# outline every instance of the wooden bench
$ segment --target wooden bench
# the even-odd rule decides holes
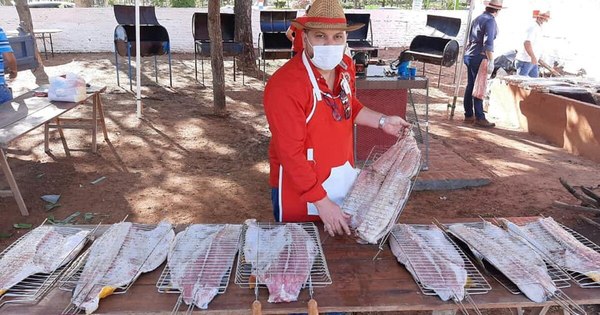
[[[62,128],[92,129],[92,151],[96,152],[97,148],[96,139],[97,128],[99,120],[103,129],[105,139],[108,140],[100,94],[105,91],[106,87],[93,86],[88,88],[88,97],[83,101],[78,103],[49,101],[47,97],[34,97],[34,90],[0,105],[0,165],[10,187],[10,190],[0,190],[0,197],[14,197],[22,215],[27,216],[28,211],[7,161],[5,150],[8,144],[42,125],[45,125],[44,136],[44,143],[45,151],[49,153],[48,140],[49,128],[58,128],[66,154],[69,155],[69,150],[66,144]],[[81,104],[87,103],[91,99],[93,107],[91,119],[79,119],[79,124],[62,124],[63,119],[58,117]]]

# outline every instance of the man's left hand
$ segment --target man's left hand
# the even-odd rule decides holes
[[[385,119],[385,123],[384,123],[382,128],[385,133],[395,136],[400,136],[404,130],[406,128],[410,128],[411,124],[405,121],[405,120],[398,116],[387,116]]]

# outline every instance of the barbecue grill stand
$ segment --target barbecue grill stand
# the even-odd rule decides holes
[[[416,36],[411,42],[409,49],[406,53],[413,56],[414,60],[423,62],[423,76],[426,73],[425,68],[426,63],[434,64],[440,66],[438,76],[438,87],[439,89],[442,73],[442,66],[449,67],[453,65],[458,65],[457,61],[459,53],[459,43],[453,39],[445,38],[445,36],[455,37],[459,32],[461,24],[461,20],[456,18],[432,15],[427,15],[427,20],[426,25],[434,29],[434,33],[437,31],[443,33],[442,37],[421,35]],[[456,80],[456,66],[455,71],[454,80]]]
[[[172,87],[172,77],[171,56],[169,35],[166,29],[158,23],[155,13],[155,7],[151,6],[140,6],[140,56],[145,57],[154,56],[155,81],[158,83],[157,56],[168,54],[170,87]],[[119,63],[118,56],[127,57],[128,61],[128,75],[130,83],[130,90],[132,90],[132,77],[131,56],[136,54],[135,45],[136,41],[135,32],[135,6],[114,5],[114,13],[118,24],[115,28],[114,35],[115,57],[115,63],[117,75],[117,83],[120,87],[119,72]]]

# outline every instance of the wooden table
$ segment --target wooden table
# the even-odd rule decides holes
[[[96,152],[97,146],[96,142],[97,124],[99,120],[103,129],[105,139],[108,140],[100,94],[106,90],[105,86],[101,87],[93,86],[88,89],[88,97],[83,101],[78,103],[49,101],[47,97],[34,97],[34,90],[0,105],[0,165],[11,189],[0,191],[0,197],[13,196],[16,200],[21,214],[27,217],[28,211],[7,161],[5,150],[9,143],[42,125],[45,125],[44,136],[45,151],[49,153],[48,140],[49,128],[58,128],[66,154],[69,155],[69,150],[66,144],[62,128],[83,128],[92,130],[92,151]],[[78,119],[84,123],[92,123],[85,126],[81,124],[75,125],[61,125],[59,116],[76,107],[92,99],[93,113],[91,119]]]
[[[374,261],[373,257],[379,252],[376,245],[360,245],[350,239],[325,237],[321,234],[324,251],[334,284],[320,288],[315,288],[314,297],[318,303],[320,312],[387,312],[449,310],[458,308],[453,302],[444,302],[437,297],[423,295],[406,269],[400,265],[387,247]],[[179,294],[166,294],[158,293],[156,283],[165,264],[151,273],[142,275],[125,294],[111,296],[101,301],[97,314],[170,314]],[[471,295],[479,309],[520,308],[540,308],[556,304],[552,302],[534,303],[523,295],[513,295],[492,278],[486,277],[493,289],[485,295]],[[209,310],[201,313],[214,314],[250,314],[250,308],[254,298],[254,291],[246,288],[241,288],[234,283],[235,273],[232,273],[229,286],[223,295],[219,295],[209,304]],[[58,314],[69,304],[71,292],[55,289],[38,304],[33,306],[5,305],[0,311],[9,314]],[[283,314],[307,312],[308,290],[302,290],[298,302],[274,304],[267,303],[268,293],[267,289],[259,289],[259,300],[262,304],[263,314]],[[578,304],[600,304],[600,289],[582,289],[574,285],[562,290]],[[463,222],[467,219],[457,219],[452,222]]]

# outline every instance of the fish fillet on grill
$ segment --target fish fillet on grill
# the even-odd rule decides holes
[[[122,222],[113,225],[99,238],[90,247],[87,259],[73,293],[71,303],[88,314],[92,313],[98,308],[99,300],[111,294],[118,288],[128,285],[140,274],[154,270],[166,259],[171,244],[175,235],[171,225],[164,221],[151,230],[144,230],[129,222]]]
[[[560,226],[552,217],[542,218],[522,226],[517,226],[507,220],[504,220],[511,230],[531,241],[536,247],[541,250],[557,264],[566,269],[572,271],[582,274],[590,278],[595,282],[600,283],[600,254],[592,249],[584,245],[571,234]]]
[[[207,309],[208,305],[217,294],[224,278],[232,266],[237,250],[237,246],[241,230],[241,225],[206,225],[196,224],[188,227],[185,231],[178,233],[168,256],[168,263],[172,287],[180,290],[184,301],[188,305],[193,304],[202,309]]]
[[[541,257],[534,251],[522,240],[513,236],[504,230],[488,222],[484,222],[483,228],[474,227],[462,224],[454,224],[449,227],[450,232],[466,242],[473,250],[496,268],[515,284],[530,299],[535,302],[541,303],[549,299],[557,290],[555,285],[550,277],[545,263]]]
[[[401,146],[400,151],[396,154],[397,158],[388,170],[380,187],[372,184],[376,180],[366,181],[369,177],[363,177],[359,176],[349,197],[365,201],[355,210],[343,210],[348,213],[355,212],[351,220],[351,226],[359,238],[368,243],[375,243],[389,232],[393,226],[397,213],[408,198],[410,190],[412,177],[416,175],[420,164],[421,154],[414,137],[407,137],[398,142]],[[368,167],[365,172],[372,172]],[[380,174],[376,170],[371,173]]]
[[[433,290],[443,301],[453,299],[460,301],[464,299],[467,280],[467,272],[464,265],[464,261],[456,249],[448,240],[440,229],[434,226],[424,229],[416,229],[406,224],[399,224],[394,227],[393,233],[394,237],[390,237],[390,247],[399,262],[405,265],[414,278],[425,288]]]
[[[251,222],[246,232],[246,242],[244,248],[245,259],[252,263],[258,282],[266,284],[269,291],[269,297],[268,302],[272,303],[296,301],[302,287],[306,282],[310,274],[317,252],[317,246],[314,241],[301,225],[290,223],[270,229],[264,229]]]
[[[65,229],[59,227],[49,226],[40,226],[25,235],[10,249],[4,253],[0,259],[0,296],[2,295],[12,287],[31,275],[38,273],[50,273],[72,260],[80,251],[85,243],[85,239],[90,231],[82,231],[75,233],[64,234]]]

